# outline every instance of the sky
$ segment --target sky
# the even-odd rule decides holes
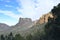
[[[11,26],[12,25],[16,25],[14,24],[18,23],[20,17],[25,18],[31,18],[33,21],[39,19],[42,15],[47,13],[50,12],[54,5],[55,7],[59,2],[60,4],[60,0],[0,0],[0,23],[4,23]]]

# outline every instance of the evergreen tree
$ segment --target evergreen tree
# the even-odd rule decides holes
[[[26,36],[26,40],[32,40],[32,35],[30,34]]]
[[[1,36],[1,40],[5,40],[4,36],[2,34]]]
[[[15,40],[24,40],[24,39],[20,34],[16,34],[15,36]]]
[[[13,36],[12,32],[8,35],[8,39],[6,40],[13,40],[14,37]]]
[[[49,20],[45,27],[46,36],[46,40],[60,40],[60,4],[56,5],[58,6],[54,6],[54,7],[51,11],[54,17],[54,19],[49,18]],[[56,15],[56,19],[55,17]]]
[[[5,39],[6,40],[7,40],[8,36],[6,34]]]

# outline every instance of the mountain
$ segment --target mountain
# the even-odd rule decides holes
[[[22,34],[22,32],[30,28],[34,25],[34,22],[29,18],[19,18],[19,20],[17,24],[9,27],[10,28],[6,28],[6,30],[2,29],[2,30],[0,34],[8,34],[11,32],[15,33],[13,34],[20,33]],[[6,27],[8,26],[4,26]],[[4,31],[3,32],[3,30],[4,30]],[[4,33],[4,32],[5,32],[6,33]]]
[[[53,16],[51,12],[50,12],[46,14],[45,14],[41,17],[40,18],[37,23],[44,24],[42,23],[47,23],[48,21],[49,16],[51,18],[53,18]]]
[[[46,14],[41,17],[40,18],[40,19],[36,21],[37,22],[33,25],[34,26],[25,31],[25,35],[30,34],[34,35],[36,33],[39,31],[39,32],[44,34],[45,25],[48,23],[49,16],[51,18],[53,18],[53,16],[51,12],[50,12]]]
[[[38,31],[40,30],[40,32],[41,32],[45,31],[43,30],[45,26],[48,21],[49,16],[51,18],[53,18],[53,16],[51,12],[50,12],[46,14],[41,17],[39,17],[41,18],[35,21],[33,21],[29,18],[19,18],[19,20],[17,24],[8,28],[5,29],[7,30],[1,29],[5,31],[1,31],[0,34],[9,34],[11,31],[14,35],[15,34],[19,33],[24,36],[25,34],[25,36],[29,34],[33,34]],[[7,27],[6,25],[5,27]]]
[[[17,24],[12,27],[14,27],[13,30],[16,29],[14,30],[19,30],[17,29],[21,30],[25,30],[31,27],[32,27],[33,23],[34,24],[32,20],[29,18],[20,18],[18,23]]]
[[[29,28],[27,27],[33,23],[33,21],[29,18],[20,18],[19,21],[15,26],[16,27],[17,26],[18,28],[18,26],[22,27],[26,27]]]
[[[8,24],[0,23],[0,31],[3,31],[9,28],[11,26],[6,25]]]

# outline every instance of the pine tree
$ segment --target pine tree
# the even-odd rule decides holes
[[[1,40],[5,40],[4,36],[2,34],[1,36]]]
[[[54,6],[54,7],[51,11],[54,17],[53,21],[50,17],[49,20],[45,27],[46,36],[46,40],[60,40],[60,4],[56,5],[58,6]],[[56,19],[55,17],[56,15]]]
[[[16,34],[15,36],[15,40],[24,40],[24,39],[20,34]]]
[[[26,36],[26,40],[32,40],[32,35],[30,34]]]
[[[6,40],[13,40],[13,36],[12,32],[8,35],[8,39]]]

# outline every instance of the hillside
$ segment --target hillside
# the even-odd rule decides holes
[[[33,27],[31,26],[35,23],[29,18],[19,18],[19,20],[17,24],[13,26],[8,27],[10,28],[5,28],[8,26],[1,23],[0,24],[1,29],[0,30],[1,30],[0,33],[1,34],[9,34],[11,32],[15,33],[13,34],[20,33],[22,31],[26,30],[31,27]],[[7,30],[4,30],[5,29]],[[5,32],[6,33],[4,33],[4,32]]]
[[[11,26],[6,25],[8,24],[0,23],[0,31],[3,31],[9,28]]]
[[[53,16],[51,12],[50,12],[46,14],[41,17],[40,18],[33,26],[34,27],[32,27],[25,31],[25,34],[30,34],[34,35],[34,32],[35,34],[38,30],[40,33],[44,32],[45,25],[48,23],[48,19],[51,18],[53,18]]]
[[[53,18],[52,14],[50,13],[52,12],[50,12],[46,14],[41,17],[39,17],[41,18],[35,21],[33,21],[29,18],[19,18],[19,20],[17,24],[8,28],[5,29],[7,30],[2,29],[0,34],[4,34],[5,31],[5,34],[9,34],[11,32],[15,33],[13,34],[19,33],[23,35],[26,35],[26,32],[28,34],[32,33],[32,34],[38,30],[42,30],[42,27],[43,29],[45,25],[48,21],[49,16],[50,17]],[[2,28],[8,27],[6,26]],[[1,23],[0,25],[1,27]],[[4,31],[3,32],[3,30],[4,30]]]

